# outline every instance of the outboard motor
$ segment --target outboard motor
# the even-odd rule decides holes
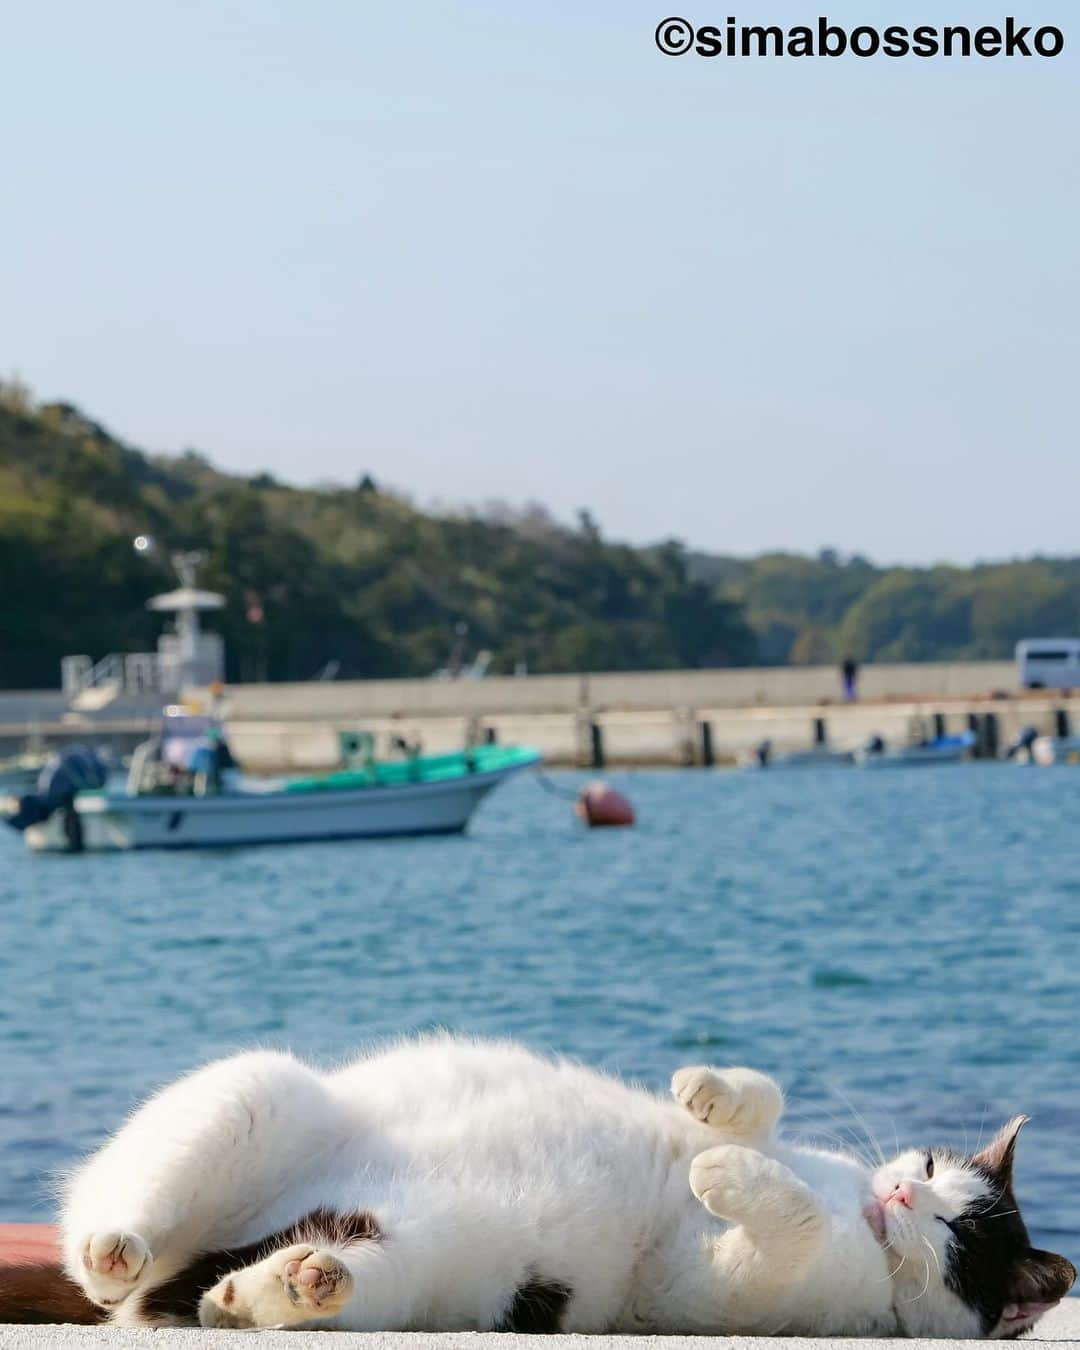
[[[75,796],[81,790],[102,788],[106,782],[107,770],[100,756],[90,747],[74,745],[51,757],[41,771],[35,791],[20,798],[18,811],[7,818],[8,824],[20,832],[51,817],[57,811],[65,811],[65,830],[71,851],[82,851],[82,826],[74,807]]]
[[[869,755],[879,755],[884,753],[886,749],[886,743],[883,737],[879,734],[875,733],[868,740],[864,748],[864,752]]]
[[[1039,735],[1038,728],[1029,725],[1022,728],[1015,740],[1008,747],[1006,757],[1010,760],[1025,752],[1029,762],[1032,756],[1032,748]]]
[[[765,738],[758,745],[754,747],[753,754],[755,761],[760,768],[767,768],[771,759],[772,747],[771,739]]]

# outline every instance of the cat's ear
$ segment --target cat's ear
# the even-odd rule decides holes
[[[982,1166],[1005,1181],[1011,1180],[1016,1142],[1021,1128],[1030,1118],[1025,1115],[1018,1115],[1006,1123],[998,1132],[994,1138],[973,1160],[977,1164]]]
[[[1060,1255],[1032,1248],[1014,1265],[1007,1282],[1006,1298],[997,1335],[1005,1336],[1013,1335],[1033,1322],[1065,1297],[1076,1279],[1076,1271],[1071,1262]]]

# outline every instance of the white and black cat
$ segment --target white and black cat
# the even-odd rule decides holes
[[[1002,1337],[1020,1334],[1069,1290],[1076,1272],[1065,1258],[1031,1248],[1010,1179],[1020,1116],[973,1158],[940,1148],[907,1152],[875,1171],[849,1155],[780,1142],[775,1132],[784,1101],[774,1081],[749,1069],[687,1068],[676,1073],[671,1102],[572,1063],[539,1057],[513,1044],[438,1036],[392,1046],[330,1073],[319,1073],[287,1054],[256,1052],[212,1064],[161,1091],[69,1179],[61,1227],[67,1274],[115,1323],[258,1327],[309,1324],[335,1328]]]

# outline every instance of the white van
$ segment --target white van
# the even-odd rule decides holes
[[[1080,638],[1058,639],[1024,639],[1016,645],[1016,658],[1020,685],[1024,688],[1080,689]]]

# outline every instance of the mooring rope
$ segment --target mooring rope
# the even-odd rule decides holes
[[[576,802],[579,795],[576,790],[562,788],[553,782],[540,768],[536,768],[534,772],[536,780],[543,789],[552,795],[563,799]]]

